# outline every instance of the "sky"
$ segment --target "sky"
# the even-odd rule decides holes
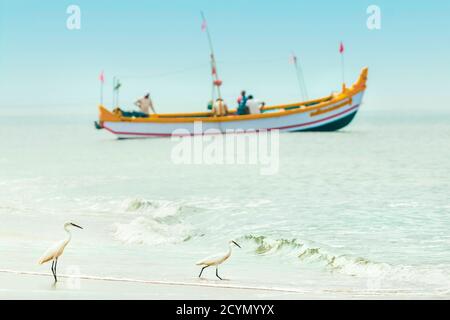
[[[236,0],[148,1],[66,0],[33,1],[29,0],[0,0],[0,109],[14,109],[26,112],[37,108],[52,107],[64,112],[69,109],[95,113],[100,97],[98,76],[102,69],[105,73],[104,102],[110,107],[112,99],[112,80],[115,75],[122,83],[120,102],[126,110],[132,107],[132,102],[147,92],[151,93],[158,112],[197,111],[204,109],[211,95],[211,81],[208,43],[205,33],[201,31],[201,10],[205,13],[213,42],[225,100],[232,105],[242,88],[269,104],[287,103],[301,100],[295,71],[289,60],[290,52],[295,52],[302,66],[310,98],[321,97],[339,89],[341,85],[341,61],[338,49],[341,40],[345,46],[345,78],[347,83],[355,82],[362,67],[369,66],[369,80],[365,103],[372,110],[418,110],[439,111],[450,107],[450,1],[444,0],[417,1],[393,0],[292,1]],[[65,24],[70,15],[66,12],[68,5],[77,5],[81,10],[81,30],[69,30]],[[370,30],[366,24],[369,15],[366,11],[369,5],[377,5],[381,11],[381,30]]]

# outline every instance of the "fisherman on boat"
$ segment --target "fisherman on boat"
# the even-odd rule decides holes
[[[261,109],[265,104],[265,103],[257,99],[253,99],[255,98],[251,95],[249,95],[248,98],[246,105],[248,108],[249,115],[250,114],[259,114],[261,113]]]
[[[246,91],[242,91],[240,96],[237,100],[238,106],[236,114],[239,115],[241,115],[248,114],[247,109],[247,102],[248,98],[246,95]]]
[[[243,90],[237,100],[238,105],[240,105],[243,99],[246,99],[246,91]]]
[[[215,117],[222,116],[226,116],[228,113],[228,108],[224,101],[220,98],[218,98],[213,105],[212,110],[213,114]]]
[[[113,110],[114,113],[124,117],[135,118],[145,118],[149,117],[149,112],[151,108],[152,114],[156,114],[155,110],[154,109],[152,101],[149,93],[144,96],[144,97],[140,99],[135,102],[135,105],[139,107],[141,111],[125,111],[118,107]]]
[[[135,105],[139,107],[142,113],[146,115],[147,117],[150,113],[150,108],[151,110],[151,114],[156,114],[155,109],[154,111],[153,103],[150,97],[150,95],[148,92],[143,98],[139,99],[135,102]]]

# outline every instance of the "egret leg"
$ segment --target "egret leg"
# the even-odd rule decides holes
[[[52,266],[51,268],[53,276],[54,276],[55,282],[57,282],[55,267],[55,260],[52,260]]]
[[[218,266],[216,266],[216,275],[220,280],[224,280],[219,276],[218,271]]]
[[[57,266],[58,258],[56,258],[55,263],[54,270],[54,274],[55,282],[57,282]]]
[[[204,270],[205,269],[209,267],[210,266],[206,266],[202,268],[200,274],[199,273],[199,278],[200,278]]]

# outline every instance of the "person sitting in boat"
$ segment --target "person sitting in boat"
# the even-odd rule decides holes
[[[143,98],[139,99],[135,102],[135,105],[139,107],[142,113],[146,115],[147,117],[150,113],[150,109],[151,110],[151,114],[156,114],[155,109],[154,111],[153,103],[150,97],[150,95],[148,92]]]
[[[237,104],[240,105],[243,99],[246,99],[246,92],[244,89],[242,92],[241,90],[241,95],[239,96],[237,100]]]
[[[261,109],[265,104],[265,103],[257,99],[253,99],[255,98],[251,95],[249,95],[246,105],[248,108],[248,114],[259,114],[261,113]]]
[[[218,116],[226,116],[228,113],[228,108],[223,99],[219,98],[215,101],[215,102],[212,108],[213,115],[217,117]]]
[[[248,98],[246,95],[246,91],[242,91],[240,96],[237,101],[238,102],[238,106],[236,114],[239,115],[241,115],[248,114],[246,108]]]

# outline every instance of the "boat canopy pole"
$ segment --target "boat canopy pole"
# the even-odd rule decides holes
[[[301,92],[303,101],[307,101],[308,99],[308,95],[305,81],[302,68],[300,63],[298,61],[297,57],[293,51],[292,56],[292,63],[293,63],[296,70],[296,74],[299,87],[300,91]]]
[[[206,32],[209,46],[210,50],[211,64],[211,68],[213,83],[213,90],[212,98],[214,102],[214,95],[215,87],[217,90],[219,100],[220,98],[221,100],[221,95],[220,86],[222,85],[222,81],[220,79],[218,75],[217,68],[217,66],[214,53],[213,45],[207,22],[204,14],[201,10],[202,24],[202,31]]]

